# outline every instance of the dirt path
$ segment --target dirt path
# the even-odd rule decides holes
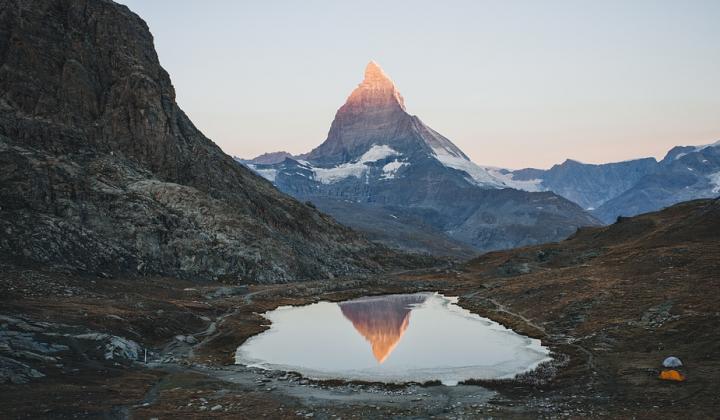
[[[487,299],[496,306],[496,311],[505,313],[522,320],[526,324],[540,331],[545,334],[547,334],[545,328],[535,323],[521,314],[514,312],[510,310],[504,305],[500,303],[497,300],[490,298]]]

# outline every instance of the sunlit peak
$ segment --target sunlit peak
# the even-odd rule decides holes
[[[365,74],[363,84],[373,84],[386,83],[393,84],[392,80],[391,80],[379,65],[379,64],[372,60],[366,65]]]
[[[369,109],[394,108],[398,106],[405,111],[404,101],[394,83],[378,64],[372,59],[367,65],[365,69],[364,79],[352,93],[348,99],[347,103],[351,105],[355,111],[361,111]]]

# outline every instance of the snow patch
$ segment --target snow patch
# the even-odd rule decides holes
[[[251,164],[246,165],[253,171],[262,177],[272,182],[276,182],[275,181],[278,171],[277,169],[267,168],[259,168],[255,165]]]
[[[718,171],[707,176],[709,180],[713,187],[712,192],[713,193],[720,193],[720,171]]]
[[[401,154],[390,147],[386,145],[374,145],[358,159],[356,161],[342,164],[335,167],[327,168],[312,168],[316,180],[324,184],[330,184],[352,176],[360,179],[370,167],[365,164],[375,162],[393,156],[400,156]]]
[[[402,167],[409,164],[406,162],[402,162],[397,159],[387,164],[383,168],[383,174],[381,179],[394,179],[398,170]]]
[[[454,169],[464,172],[469,175],[470,181],[480,186],[499,188],[505,187],[504,183],[489,173],[488,171],[464,157],[460,156],[444,147],[432,147],[433,153],[437,160],[445,166]]]
[[[401,154],[390,147],[386,145],[373,145],[370,149],[361,156],[358,162],[362,163],[373,162],[387,158],[387,157],[400,155]]]
[[[507,172],[503,173],[500,168],[486,167],[484,168],[494,177],[502,181],[502,183],[508,187],[529,192],[536,192],[545,191],[545,189],[542,185],[543,179],[519,180],[515,180],[513,172]]]
[[[528,191],[541,191],[540,184],[542,180],[517,181],[512,179],[512,174],[502,174],[498,168],[492,168],[480,166],[471,161],[451,142],[438,133],[421,123],[418,127],[425,135],[425,142],[431,149],[435,158],[446,167],[465,172],[471,178],[467,180],[481,187],[500,188],[511,188],[520,189]]]
[[[330,184],[352,176],[359,178],[363,175],[367,168],[367,166],[362,163],[348,163],[330,168],[314,168],[313,170],[315,179],[324,184]]]

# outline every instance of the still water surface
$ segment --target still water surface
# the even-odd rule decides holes
[[[338,303],[322,302],[300,307],[281,307],[262,315],[272,322],[270,329],[249,339],[237,349],[235,363],[275,370],[295,371],[314,379],[338,379],[372,381],[391,383],[438,380],[447,385],[454,385],[463,380],[505,378],[530,370],[549,358],[549,350],[541,345],[539,340],[520,335],[490,320],[471,313],[455,304],[458,299],[434,293],[366,297]]]

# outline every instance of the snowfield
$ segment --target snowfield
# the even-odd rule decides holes
[[[316,180],[324,184],[330,184],[352,176],[360,179],[370,167],[365,164],[376,162],[392,156],[400,156],[401,154],[390,147],[386,145],[374,145],[356,161],[342,164],[331,168],[312,168]]]

